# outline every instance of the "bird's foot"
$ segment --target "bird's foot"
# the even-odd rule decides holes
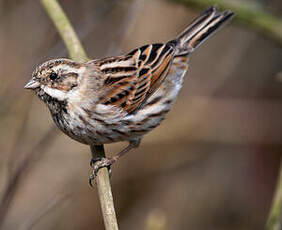
[[[97,175],[99,170],[102,168],[107,167],[109,171],[110,175],[111,173],[111,166],[115,161],[115,159],[113,158],[97,158],[93,159],[93,157],[90,161],[90,165],[92,168],[93,169],[89,177],[89,183],[92,188],[93,186],[92,182],[96,177]]]

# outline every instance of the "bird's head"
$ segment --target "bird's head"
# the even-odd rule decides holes
[[[85,68],[82,63],[77,62],[67,59],[54,59],[56,60],[51,60],[44,63],[37,67],[33,73],[31,79],[27,83],[24,88],[34,90],[39,97],[44,101],[45,97],[56,99],[54,100],[62,101],[67,100],[68,96],[77,89],[79,82],[79,76],[81,76],[85,70]]]

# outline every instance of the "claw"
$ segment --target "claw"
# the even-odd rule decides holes
[[[93,186],[92,181],[94,180],[95,176],[91,173],[89,177],[89,184],[92,188]]]
[[[100,161],[104,158],[101,157],[95,157],[97,158],[92,158],[90,161],[90,167],[94,168],[93,167],[93,164],[94,166],[95,162]]]
[[[92,181],[94,180],[97,175],[98,171],[102,168],[107,167],[109,171],[110,176],[111,174],[111,165],[116,161],[112,158],[108,159],[108,158],[97,158],[95,159],[91,159],[90,164],[90,165],[93,169],[89,177],[89,184],[92,188],[93,186]]]

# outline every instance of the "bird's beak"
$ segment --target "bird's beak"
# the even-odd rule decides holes
[[[40,85],[41,84],[37,81],[33,79],[35,78],[31,78],[24,87],[26,89],[34,89],[39,87]]]

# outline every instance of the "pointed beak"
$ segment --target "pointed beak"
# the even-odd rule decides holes
[[[24,87],[26,89],[34,89],[39,87],[40,85],[40,83],[36,81],[32,78],[31,78]]]

